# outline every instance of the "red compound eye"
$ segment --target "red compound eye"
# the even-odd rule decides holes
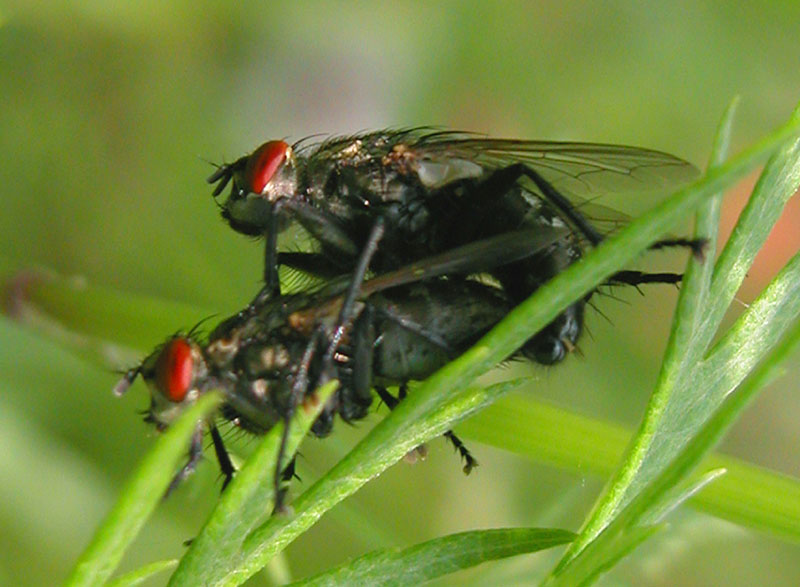
[[[184,338],[176,338],[167,343],[160,355],[156,367],[156,379],[159,390],[171,401],[178,403],[183,401],[191,385],[193,366],[192,350],[190,345]]]
[[[253,193],[259,194],[263,192],[266,186],[273,177],[286,158],[290,146],[285,141],[271,141],[262,145],[254,152],[250,156],[247,165],[246,176],[249,189]]]

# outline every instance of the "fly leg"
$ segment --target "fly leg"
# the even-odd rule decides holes
[[[448,430],[443,434],[451,443],[459,453],[464,462],[463,471],[467,476],[478,464],[477,460],[472,456],[470,452],[461,440],[452,430]],[[398,401],[402,401],[407,395],[407,384],[403,384],[399,386],[398,395]]]
[[[213,445],[221,473],[224,477],[221,490],[224,491],[233,478],[235,470],[229,454],[223,442],[223,440],[216,426],[211,425],[210,432]]]
[[[683,275],[675,273],[649,273],[638,271],[624,270],[614,274],[606,281],[605,285],[628,285],[637,286],[643,284],[653,283],[668,284],[676,284],[682,281]]]
[[[264,285],[246,308],[239,313],[239,318],[243,319],[253,315],[258,307],[268,300],[281,295],[278,270],[279,254],[277,250],[278,220],[277,212],[274,207],[270,209],[264,233],[265,241],[264,264]]]
[[[371,305],[366,305],[362,313],[356,321],[353,328],[352,339],[353,354],[352,361],[352,378],[351,385],[342,387],[343,400],[340,407],[340,415],[346,421],[357,420],[365,416],[372,402],[372,396],[371,392],[373,373],[374,346],[376,338],[375,327],[375,313]]]
[[[468,475],[479,464],[463,442],[452,430],[448,430],[443,435],[453,446],[459,453],[464,462],[463,472]],[[405,383],[399,386],[398,395],[398,399],[391,395],[386,388],[379,386],[375,387],[377,394],[391,411],[407,396],[407,387]],[[419,452],[421,447],[417,447],[415,451]]]
[[[521,173],[533,181],[551,203],[567,217],[593,245],[599,244],[604,238],[587,220],[583,215],[576,211],[569,201],[538,173],[529,167],[522,164],[514,164],[511,168],[519,167]],[[649,248],[653,250],[670,247],[685,247],[690,249],[697,258],[701,259],[708,240],[703,238],[695,239],[663,239],[651,244]]]
[[[176,474],[173,478],[165,494],[165,497],[169,496],[187,477],[193,473],[202,457],[203,449],[202,443],[203,439],[203,429],[202,424],[198,424],[191,438],[189,453],[189,458],[187,462]]]
[[[333,357],[345,333],[352,323],[355,303],[370,262],[384,233],[384,221],[379,218],[374,225],[369,238],[361,254],[339,313],[334,330],[322,359],[322,374],[314,384],[321,385],[334,378]],[[292,387],[289,405],[283,418],[285,424],[277,457],[275,476],[275,512],[283,511],[285,494],[280,485],[283,461],[285,457],[288,440],[289,424],[296,408],[305,396],[309,386],[309,374],[314,356],[324,334],[322,326],[319,326],[313,333],[298,367]]]
[[[523,176],[529,179],[537,186],[539,192],[561,218],[594,246],[600,244],[604,237],[558,190],[533,169],[521,163],[517,163],[493,172],[489,177],[478,185],[474,196],[476,204],[493,204],[495,221],[489,230],[498,231],[511,218],[519,217],[521,199],[499,197],[511,192]],[[581,250],[572,239],[565,239],[561,246],[552,247],[550,251],[513,264],[497,268],[491,273],[499,279],[507,293],[517,302],[524,300],[544,283],[580,258]],[[572,304],[552,322],[530,339],[521,350],[524,355],[541,364],[551,365],[562,361],[574,347],[582,331],[584,308],[587,297]],[[661,282],[673,283],[681,278],[674,274],[653,274],[651,278],[640,272],[620,272],[609,279],[608,283],[628,283],[632,285]],[[650,248],[655,249],[678,246],[690,248],[695,256],[701,257],[706,241],[702,239],[665,239],[652,244]]]
[[[309,374],[311,363],[318,348],[319,340],[322,333],[321,328],[317,328],[313,333],[297,369],[292,387],[288,405],[282,418],[284,425],[277,457],[273,480],[275,499],[273,513],[284,513],[286,509],[284,503],[286,489],[283,484],[285,470],[289,468],[289,464],[284,469],[283,462],[286,456],[289,432],[289,425],[297,407],[305,396],[309,385]]]
[[[459,453],[464,463],[462,470],[465,475],[469,475],[478,464],[477,460],[473,457],[468,449],[461,440],[452,430],[447,430],[443,434],[450,442]]]
[[[351,259],[357,256],[359,252],[357,243],[353,241],[346,231],[342,229],[335,220],[304,202],[289,198],[280,200],[271,206],[265,227],[264,279],[265,285],[250,306],[255,305],[259,300],[280,295],[280,285],[278,271],[279,264],[284,263],[294,266],[291,261],[297,261],[299,269],[304,270],[303,261],[307,254],[296,254],[278,253],[277,246],[279,215],[285,209],[325,248],[341,254],[344,258]],[[307,258],[313,259],[319,255],[310,254]],[[327,258],[327,271],[332,263]]]
[[[374,326],[374,309],[368,305],[364,310],[356,323],[354,331],[353,389],[356,396],[356,401],[361,405],[369,406],[371,401],[370,389],[372,382],[372,370],[375,335]],[[448,430],[443,434],[453,445],[459,453],[464,461],[463,471],[467,475],[478,464],[464,444],[452,431]],[[399,399],[391,395],[385,387],[379,386],[375,387],[377,394],[390,410],[394,409],[407,394],[407,387],[404,383],[399,389]],[[422,336],[427,336],[420,328],[413,328],[414,325],[408,324],[396,317],[389,316],[402,326],[418,333]],[[424,444],[413,451],[424,457]],[[443,348],[447,348],[446,342],[436,340],[436,344],[442,344]]]
[[[373,227],[369,238],[361,254],[353,274],[351,283],[345,296],[337,320],[337,325],[330,340],[328,349],[325,355],[325,363],[326,369],[332,361],[333,355],[346,331],[352,322],[354,306],[359,293],[370,262],[376,251],[385,230],[383,218],[378,218]]]
[[[508,193],[522,177],[527,177],[533,181],[546,201],[558,210],[568,222],[582,234],[593,245],[599,244],[603,239],[603,235],[592,226],[585,217],[578,212],[570,202],[536,171],[521,163],[516,163],[495,171],[485,180],[481,184],[479,188],[482,195],[493,198],[499,195]]]
[[[267,227],[265,231],[265,261],[264,274],[265,288],[272,296],[276,296],[280,295],[280,284],[278,272],[278,258],[277,247],[278,225],[278,215],[274,205],[270,210],[267,222]]]
[[[287,483],[295,478],[299,478],[296,474],[296,457],[293,457],[288,464],[284,469],[281,475],[282,481]]]
[[[708,239],[704,238],[687,239],[683,238],[672,238],[670,239],[662,239],[650,245],[649,249],[654,250],[665,248],[679,247],[690,248],[696,259],[700,261],[704,260],[706,247],[708,243]]]

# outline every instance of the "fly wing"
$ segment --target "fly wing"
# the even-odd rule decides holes
[[[594,223],[604,223],[605,232],[628,222],[629,218],[625,212],[640,213],[641,207],[630,201],[673,188],[689,182],[700,174],[693,165],[675,156],[658,151],[636,147],[604,144],[481,138],[463,133],[443,131],[421,135],[408,147],[413,163],[410,167],[417,173],[422,184],[434,182],[433,187],[440,187],[453,180],[469,177],[478,177],[513,164],[522,163],[537,172],[573,204],[575,208]],[[520,184],[530,191],[542,195],[540,191],[529,178],[520,178]],[[620,207],[627,209],[623,212],[617,211]]]
[[[361,286],[359,296],[362,300],[374,294],[394,288],[441,277],[486,273],[495,268],[524,259],[543,251],[566,238],[575,238],[567,226],[542,226],[535,229],[513,231],[455,248],[365,281]],[[344,298],[343,293],[349,286],[351,277],[346,275],[330,281],[316,296],[305,296],[304,303],[296,315],[315,323],[326,322],[330,326],[340,310]],[[364,306],[357,303],[356,315],[360,314]]]
[[[611,192],[639,192],[678,185],[695,178],[699,171],[691,164],[673,155],[658,151],[636,147],[605,144],[480,138],[459,133],[440,132],[421,136],[411,147],[418,159],[444,162],[449,159],[462,159],[476,162],[486,170],[494,170],[515,163],[530,165],[555,187],[563,189],[566,195],[588,196]]]
[[[542,226],[535,229],[513,231],[455,248],[440,254],[432,256],[397,270],[380,275],[365,282],[360,290],[364,297],[383,290],[445,275],[464,275],[488,272],[495,268],[523,259],[543,251],[571,235],[571,230],[564,226]]]

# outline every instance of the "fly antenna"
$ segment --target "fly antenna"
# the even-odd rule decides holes
[[[120,397],[125,394],[136,378],[141,372],[141,364],[128,370],[123,376],[121,380],[114,386],[113,393],[115,396]]]

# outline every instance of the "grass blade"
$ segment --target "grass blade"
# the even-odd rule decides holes
[[[63,330],[89,337],[113,341],[117,344],[148,351],[155,341],[164,339],[166,334],[196,323],[213,314],[208,311],[181,303],[121,291],[94,284],[89,286],[83,279],[66,277],[45,270],[25,270],[6,275],[0,285],[5,313],[19,320],[44,330],[52,336],[58,337],[58,330]]]
[[[125,574],[106,584],[106,587],[134,587],[141,584],[157,574],[173,568],[178,564],[178,560],[167,560],[152,563]]]
[[[498,402],[459,426],[459,433],[465,437],[519,454],[537,463],[543,463],[583,475],[593,474],[604,479],[613,473],[632,437],[632,431],[618,425],[583,416],[529,397],[517,394]],[[795,542],[800,542],[800,480],[759,467],[728,456],[712,453],[700,465],[700,473],[724,468],[728,473],[689,500],[693,507],[735,523]]]
[[[185,455],[190,437],[204,417],[216,408],[221,398],[217,393],[211,393],[199,399],[158,439],[152,451],[147,455],[131,478],[114,506],[98,529],[89,545],[77,562],[65,585],[74,586],[101,585],[110,577],[129,545],[134,539],[149,516],[161,501],[180,461]]]
[[[593,511],[580,536],[570,547],[557,568],[557,574],[612,521],[621,508],[665,467],[671,457],[687,443],[718,406],[720,402],[738,381],[731,379],[727,387],[706,388],[705,393],[698,392],[696,382],[701,380],[698,371],[706,345],[716,332],[717,323],[709,322],[704,312],[700,329],[694,327],[699,323],[697,310],[686,309],[691,306],[700,307],[701,301],[715,296],[713,286],[703,286],[702,279],[710,279],[707,270],[696,278],[691,274],[689,288],[682,293],[678,312],[658,382],[643,421],[624,462]],[[793,138],[773,156],[763,175],[770,178],[771,182],[759,182],[763,186],[758,198],[769,199],[773,187],[777,192],[775,199],[782,200],[789,184],[783,181],[785,174],[796,179],[794,170],[800,163],[797,138]],[[710,168],[706,176],[713,176],[731,162]],[[729,135],[730,129],[729,118],[721,126],[721,135]],[[789,121],[789,125],[800,123],[800,116],[796,115]],[[719,161],[723,155],[717,151],[712,157],[712,161]],[[723,136],[715,143],[722,146],[729,141]],[[702,296],[707,288],[710,295]],[[766,223],[772,216],[762,219]],[[765,353],[768,347],[761,347]]]
[[[343,459],[292,503],[293,515],[272,517],[249,536],[244,543],[241,565],[223,578],[211,577],[214,583],[232,585],[239,584],[259,570],[276,554],[319,519],[327,511],[402,458],[418,445],[440,435],[460,419],[466,417],[520,385],[519,381],[494,385],[485,389],[473,388],[456,392],[448,397],[434,392],[427,397],[416,390],[402,402],[383,420]]]
[[[380,585],[385,586],[418,584],[489,561],[540,551],[567,543],[576,536],[566,530],[534,528],[511,528],[471,531],[437,538],[411,547],[380,550],[366,554],[346,564],[311,578],[291,584],[295,586],[317,587],[341,585]]]
[[[238,558],[242,543],[253,527],[270,514],[274,503],[274,474],[283,428],[281,424],[271,429],[242,469],[236,476],[199,534],[190,547],[170,581],[170,585],[195,585],[208,582],[209,578],[226,573]],[[297,411],[292,421],[287,446],[287,455],[294,455],[303,438],[307,436],[312,425],[338,386],[338,382],[332,381],[319,388]]]
[[[790,332],[767,358],[729,398],[678,456],[605,527],[601,533],[567,564],[557,568],[551,576],[548,584],[574,585],[583,583],[597,576],[600,571],[608,568],[607,560],[619,560],[618,540],[631,532],[635,532],[639,523],[672,508],[685,499],[685,495],[680,494],[670,500],[670,496],[702,459],[722,438],[761,389],[780,375],[782,363],[800,349],[800,320]],[[698,482],[704,484],[715,472],[706,475]]]

